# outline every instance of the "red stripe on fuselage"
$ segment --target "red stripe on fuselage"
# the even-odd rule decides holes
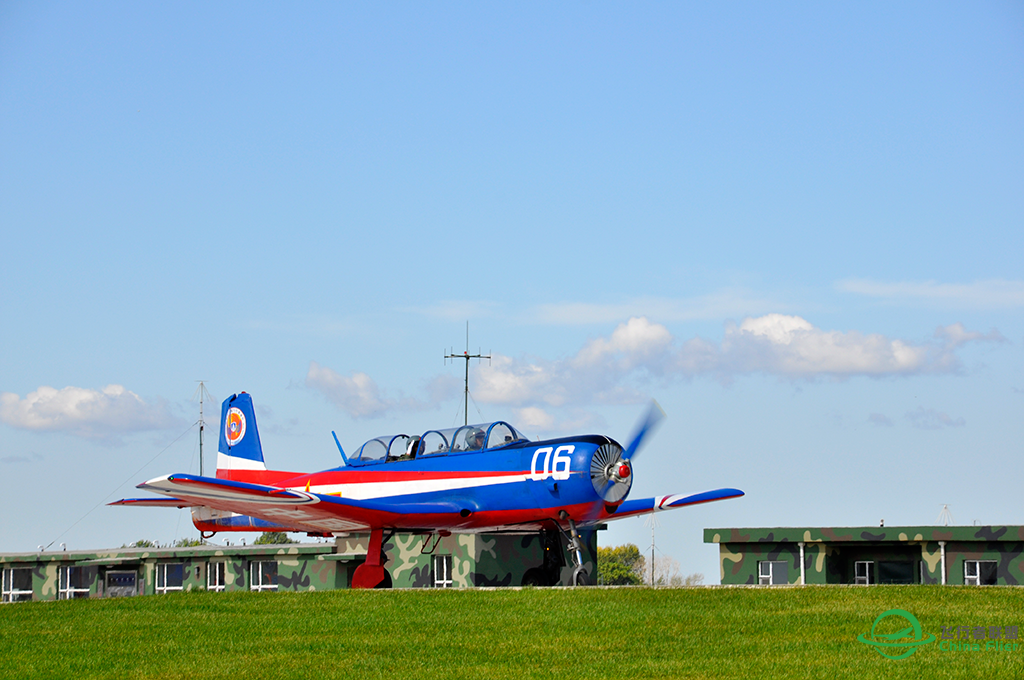
[[[283,486],[282,482],[297,477],[300,473],[288,471],[262,470],[232,470],[218,469],[216,473],[216,478],[232,481],[273,486]]]

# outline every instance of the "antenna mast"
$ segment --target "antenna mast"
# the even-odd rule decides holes
[[[650,515],[645,519],[644,524],[646,526],[650,524],[652,540],[650,548],[651,554],[650,584],[652,587],[656,587],[655,576],[655,529],[658,523],[658,521],[655,515],[655,510],[652,508]]]
[[[466,326],[466,351],[461,355],[456,355],[453,350],[444,356],[446,363],[448,359],[454,360],[458,358],[465,359],[465,378],[464,383],[465,387],[464,392],[464,425],[468,425],[468,399],[469,395],[468,382],[468,369],[471,358],[491,360],[491,355],[483,355],[479,353],[475,355],[470,355],[468,351],[469,345],[469,323],[467,319]]]
[[[205,382],[200,380],[196,391],[193,395],[191,400],[194,401],[198,395],[200,408],[199,425],[199,476],[204,476],[203,451],[203,444],[205,423],[203,413],[204,396],[212,399],[212,396],[205,387]]]

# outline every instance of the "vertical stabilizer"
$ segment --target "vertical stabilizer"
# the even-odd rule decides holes
[[[251,395],[243,392],[228,398],[223,402],[217,464],[217,478],[232,478],[231,471],[242,470],[266,471]]]

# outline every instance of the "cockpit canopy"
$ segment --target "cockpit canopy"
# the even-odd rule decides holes
[[[504,447],[519,441],[527,441],[527,438],[502,420],[490,423],[474,424],[442,430],[432,430],[420,435],[411,436],[404,434],[382,436],[369,440],[358,449],[354,455],[349,457],[349,462],[359,464],[377,462],[390,462],[438,455],[464,453]]]

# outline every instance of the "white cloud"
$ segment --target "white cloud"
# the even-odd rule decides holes
[[[581,325],[614,323],[624,318],[639,317],[656,318],[669,322],[729,318],[785,307],[780,301],[764,297],[742,287],[730,287],[705,295],[687,298],[637,297],[611,303],[564,302],[543,304],[517,309],[508,309],[500,302],[480,300],[447,300],[430,306],[401,308],[397,311],[452,321],[493,317],[500,314],[505,318],[514,318],[524,325]]]
[[[658,318],[668,322],[729,318],[769,309],[780,309],[780,303],[754,294],[743,288],[727,288],[708,295],[680,299],[653,297],[634,298],[618,303],[599,304],[570,302],[540,305],[528,311],[528,322],[555,325],[605,324],[632,317]]]
[[[943,340],[947,348],[954,349],[972,341],[980,341],[1004,343],[1009,341],[997,330],[993,328],[989,333],[985,334],[978,332],[968,332],[963,324],[958,322],[944,327],[940,326],[934,333],[934,337]]]
[[[423,385],[428,397],[426,401],[404,397],[392,398],[384,396],[375,381],[367,373],[355,372],[350,376],[342,375],[331,369],[311,360],[305,381],[306,386],[322,393],[330,402],[356,419],[370,419],[382,417],[392,410],[399,409],[410,411],[431,408],[461,393],[462,382],[452,376],[444,375],[437,376]]]
[[[148,404],[136,394],[119,385],[108,385],[100,391],[69,386],[59,390],[44,385],[22,399],[15,393],[0,393],[0,421],[17,428],[38,431],[61,431],[84,437],[118,442],[120,436],[134,432],[165,429],[179,425],[183,422],[170,414],[166,401],[160,400],[154,404]]]
[[[860,294],[906,304],[930,303],[934,306],[973,309],[1010,309],[1024,306],[1024,281],[990,280],[976,282],[968,284],[949,284],[932,281],[918,282],[881,282],[863,279],[849,279],[837,283],[836,287],[842,291]]]
[[[665,327],[639,316],[619,325],[610,336],[590,340],[574,356],[554,361],[517,359],[496,355],[489,366],[480,366],[474,374],[473,395],[482,402],[540,408],[606,403],[634,403],[644,400],[644,383],[653,380],[662,382],[705,376],[727,381],[739,375],[759,373],[794,379],[906,376],[958,371],[961,365],[954,352],[966,342],[1000,339],[997,330],[985,335],[968,331],[960,323],[938,330],[935,341],[917,343],[876,334],[821,330],[802,317],[769,314],[727,326],[720,344],[697,337],[679,343]],[[535,417],[541,425],[540,414],[528,412],[526,417]]]
[[[906,413],[905,418],[915,427],[922,429],[936,430],[951,427],[962,427],[966,425],[966,421],[963,417],[953,418],[944,412],[940,412],[932,408],[917,407],[917,409]]]
[[[800,317],[771,314],[755,319],[748,318],[738,327],[727,328],[720,352],[720,370],[726,373],[748,373],[761,372],[791,377],[872,375],[876,376],[913,374],[928,370],[932,363],[929,348],[876,334],[864,335],[856,331],[845,332],[820,330]]]
[[[313,361],[310,365],[306,378],[306,386],[321,392],[328,400],[357,419],[381,417],[394,406],[394,402],[381,398],[379,388],[370,376],[361,372],[356,372],[349,376],[342,375]]]
[[[893,421],[885,415],[877,413],[871,413],[868,418],[868,421],[877,426],[892,427],[893,425]]]

